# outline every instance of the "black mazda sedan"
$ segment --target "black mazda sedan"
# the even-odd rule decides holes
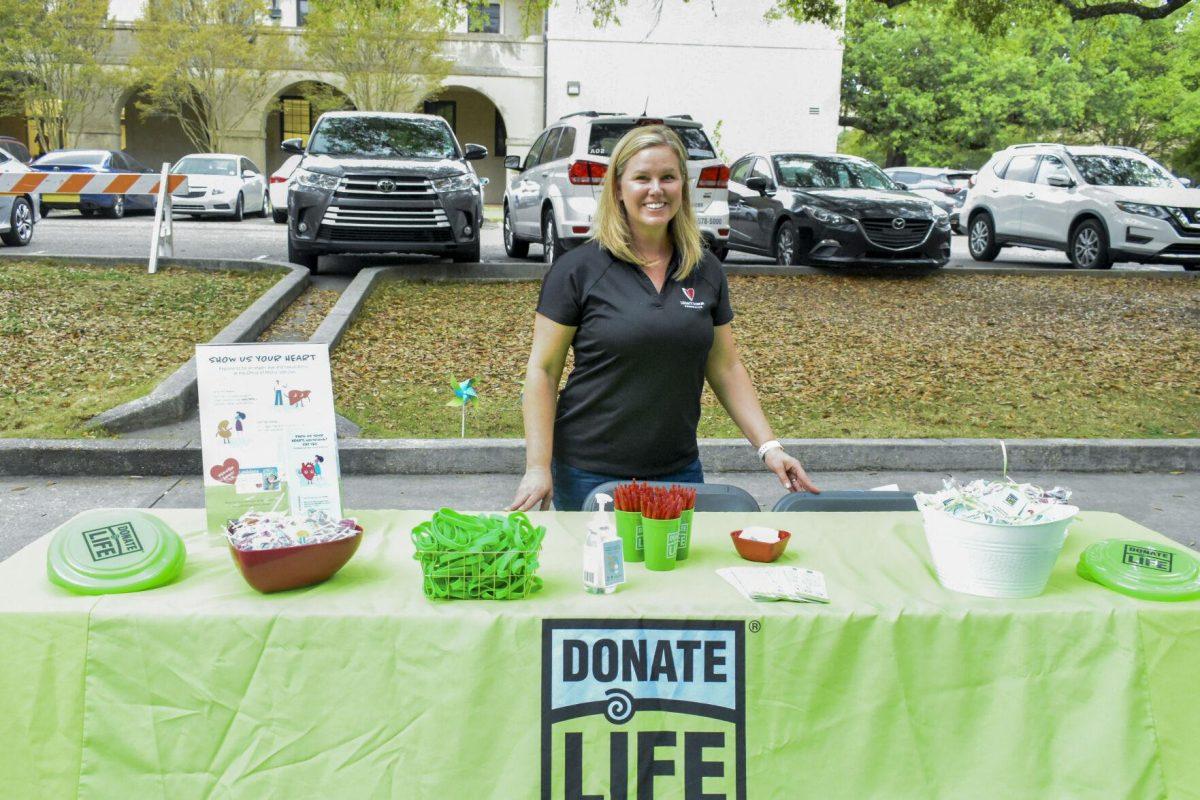
[[[747,154],[732,165],[729,181],[729,249],[773,257],[781,265],[806,264],[816,266],[885,266],[926,269],[944,266],[950,257],[950,220],[946,213],[931,202],[907,191],[870,162],[853,156],[783,152]]]

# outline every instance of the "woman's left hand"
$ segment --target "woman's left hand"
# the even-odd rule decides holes
[[[788,454],[781,448],[776,448],[767,452],[765,459],[765,464],[780,480],[785,490],[797,492],[804,491],[816,494],[820,491],[811,480],[798,460]]]

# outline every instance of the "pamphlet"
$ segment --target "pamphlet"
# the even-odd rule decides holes
[[[223,532],[227,523],[248,511],[279,511],[303,518],[321,510],[335,520],[342,517],[334,408],[327,344],[300,343],[251,343],[228,345],[198,345],[196,354],[207,526],[210,532]]]
[[[758,601],[787,600],[797,602],[829,603],[829,599],[823,573],[814,570],[789,566],[766,567],[743,567],[718,569],[717,573],[748,599]]]

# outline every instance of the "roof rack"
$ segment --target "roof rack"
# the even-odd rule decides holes
[[[562,116],[558,119],[562,120],[577,116],[592,117],[592,118],[602,116],[624,116],[624,112],[606,112],[591,110],[573,112]]]
[[[1013,145],[1008,149],[1017,149],[1039,147],[1065,147],[1067,146],[1060,143],[1036,142],[1038,143],[1026,143]]]
[[[693,120],[693,117],[689,114],[669,114],[663,115],[665,119],[666,118]]]

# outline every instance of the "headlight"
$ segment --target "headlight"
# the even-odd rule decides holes
[[[294,174],[296,182],[301,185],[326,191],[332,191],[336,189],[340,179],[334,175],[313,172],[303,169],[297,169]]]
[[[932,215],[935,226],[940,229],[948,229],[950,226],[950,218],[948,213],[940,207],[934,206],[932,210]]]
[[[831,225],[844,225],[848,223],[848,218],[836,213],[814,206],[804,206],[803,209],[815,219],[823,223]]]
[[[1152,217],[1158,219],[1168,219],[1167,212],[1161,207],[1152,205],[1128,202],[1116,202],[1116,206],[1124,212]]]
[[[452,177],[432,180],[432,184],[435,190],[442,193],[458,191],[465,191],[473,189],[476,184],[474,176],[470,173],[464,173]]]

